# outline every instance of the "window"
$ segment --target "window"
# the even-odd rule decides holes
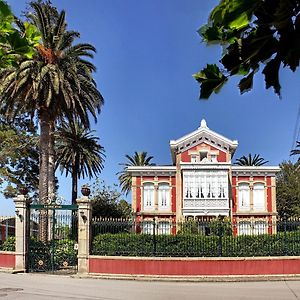
[[[170,209],[170,188],[169,184],[165,183],[160,183],[158,189],[158,201],[159,209],[162,210],[166,210]]]
[[[215,162],[213,163],[218,162],[217,159],[217,155],[215,154],[211,154],[211,162]]]
[[[143,224],[143,233],[146,234],[153,234],[153,222],[151,221],[144,221]]]
[[[207,152],[200,152],[200,161],[204,161],[203,162],[207,160]]]
[[[189,199],[217,199],[219,198],[224,199],[228,199],[228,173],[225,171],[184,171],[183,176],[184,198]]]
[[[240,183],[238,187],[238,204],[239,210],[243,211],[242,210],[246,211],[250,210],[250,193],[249,184],[245,183]]]
[[[239,221],[238,228],[238,234],[241,235],[250,235],[251,233],[251,223],[247,221],[241,221],[240,223]]]
[[[264,211],[265,209],[265,191],[264,184],[262,183],[255,183],[253,189],[253,210],[256,211]]]
[[[257,235],[261,234],[265,234],[266,233],[267,225],[266,227],[266,222],[264,221],[255,221],[254,224],[254,228],[253,233]]]
[[[170,234],[170,223],[167,221],[161,221],[163,222],[159,222],[158,227],[158,233],[161,234]]]
[[[191,155],[191,161],[192,163],[196,163],[197,161],[197,155]]]
[[[153,210],[154,208],[154,184],[152,183],[145,183],[144,185],[143,194],[143,198],[144,210]]]

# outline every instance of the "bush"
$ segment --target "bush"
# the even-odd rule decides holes
[[[1,246],[0,250],[5,251],[15,251],[15,237],[13,236],[8,237],[6,240],[5,240]]]
[[[144,234],[132,234],[128,233],[114,234],[100,234],[95,237],[92,243],[92,254],[96,255],[125,256],[159,256],[164,257],[168,256],[173,257],[215,257],[219,256],[228,257],[241,257],[264,256],[300,255],[300,231],[296,232],[279,233],[271,235],[267,234],[249,236],[247,235],[234,237],[229,235],[221,237],[219,236],[207,236],[199,234],[194,234],[160,235],[155,236]]]

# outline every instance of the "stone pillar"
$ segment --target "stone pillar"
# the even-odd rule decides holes
[[[92,206],[88,196],[83,196],[77,200],[78,208],[78,274],[88,273],[89,266],[88,265],[88,260],[90,249],[90,241],[91,237],[90,230],[90,226],[92,214],[91,210]]]
[[[27,229],[30,225],[30,213],[29,206],[30,200],[25,197],[25,195],[19,195],[14,199],[15,207],[15,214],[16,212],[15,221],[15,235],[16,239],[15,246],[15,268],[17,271],[21,271],[25,272],[27,267],[28,243],[29,233]]]

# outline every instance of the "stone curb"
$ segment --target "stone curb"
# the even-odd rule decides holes
[[[300,274],[287,275],[283,274],[275,275],[234,275],[208,276],[174,276],[136,275],[129,275],[107,274],[99,274],[92,273],[88,274],[80,274],[70,276],[76,278],[89,278],[93,279],[122,280],[147,281],[173,282],[244,282],[267,281],[300,281]]]

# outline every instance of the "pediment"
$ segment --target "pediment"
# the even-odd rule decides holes
[[[181,153],[190,149],[198,145],[205,143],[224,152],[228,152],[233,155],[239,143],[235,140],[231,140],[223,136],[208,128],[205,120],[202,120],[200,127],[196,130],[176,140],[171,140],[170,145],[173,163],[175,163],[176,154]]]

